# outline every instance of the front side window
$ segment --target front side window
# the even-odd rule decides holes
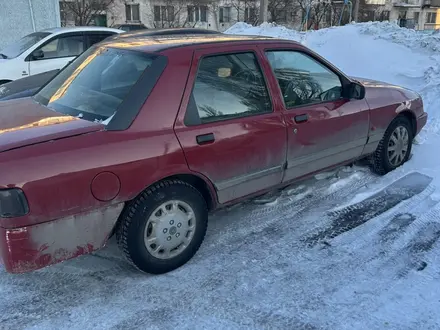
[[[9,59],[17,57],[34,45],[51,34],[46,32],[36,32],[26,36],[11,44],[5,48],[0,51],[0,58],[5,58]]]
[[[284,101],[286,108],[290,108],[310,104],[336,100],[342,98],[342,85],[339,76],[311,57],[303,53],[295,51],[268,51],[266,54],[279,85]]]
[[[133,86],[139,79],[145,70],[151,66],[156,56],[134,51],[100,47],[92,47],[80,56],[60,73],[35,95],[35,100],[40,103],[57,112],[81,118],[85,120],[101,122],[107,125]]]
[[[60,37],[53,40],[38,49],[43,52],[41,57],[38,59],[50,59],[68,57],[73,57],[77,56],[83,52],[85,48],[84,45],[84,39],[82,35],[77,35],[71,36]]]
[[[194,108],[189,110],[197,113],[201,123],[238,118],[239,117],[248,116],[271,112],[272,107],[261,69],[254,53],[246,53],[219,55],[204,57],[200,63],[189,106]]]

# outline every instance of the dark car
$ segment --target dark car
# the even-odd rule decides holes
[[[119,24],[114,26],[114,28],[123,30],[128,32],[129,31],[134,31],[147,29],[147,28],[144,24],[140,23],[136,24],[132,23],[126,23],[122,24]]]
[[[121,38],[103,42],[90,48],[40,90],[34,97],[0,102],[0,256],[8,272],[19,273],[33,270],[98,250],[104,246],[114,232],[118,243],[129,261],[142,271],[156,274],[168,272],[183,265],[195,255],[204,240],[210,211],[286,186],[298,180],[359,159],[368,159],[375,173],[384,174],[402,165],[410,156],[413,139],[428,122],[421,97],[411,90],[377,81],[350,78],[320,56],[297,42],[269,38],[218,34],[214,35]]]
[[[213,34],[217,35],[222,33],[215,30],[212,30],[200,28],[155,28],[157,29],[152,29],[128,32],[118,35],[123,37],[121,38],[129,38],[145,36],[155,36],[176,35],[192,35],[209,34],[209,35]],[[115,39],[114,36],[112,36],[112,39]]]
[[[39,74],[32,76],[19,79],[2,85],[0,89],[0,101],[13,99],[27,97],[34,95],[38,90],[42,86],[57,74],[59,70],[55,70]],[[189,34],[219,34],[221,33],[213,30],[194,28],[170,28],[168,29],[151,29],[119,34],[123,39],[144,36],[176,35]],[[110,39],[118,39],[111,36]]]
[[[61,70],[57,69],[23,78],[4,84],[0,86],[0,101],[21,98],[31,96],[35,94],[39,89],[57,74]]]

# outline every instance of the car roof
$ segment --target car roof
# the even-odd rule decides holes
[[[210,34],[208,35],[217,34],[221,34],[220,32],[213,30],[204,29],[200,28],[157,28],[153,29],[145,29],[126,32],[122,34],[112,36],[107,39],[108,40],[112,39],[113,40],[121,38],[123,39],[147,36],[183,35],[183,34],[187,35],[196,34]]]
[[[104,27],[96,26],[77,26],[75,27],[60,27],[50,28],[39,31],[40,32],[46,32],[54,34],[57,34],[71,32],[77,32],[94,31],[109,32],[120,33],[125,32],[118,29]]]
[[[228,34],[187,34],[173,35],[151,36],[136,36],[138,37],[129,36],[125,37],[124,34],[121,34],[115,38],[110,38],[103,41],[101,45],[114,48],[121,48],[149,52],[160,52],[171,48],[192,46],[196,45],[220,43],[224,43],[228,44],[238,42],[242,43],[249,42],[253,43],[258,42],[271,41],[275,41],[295,43],[294,41],[263,36],[230,35]]]

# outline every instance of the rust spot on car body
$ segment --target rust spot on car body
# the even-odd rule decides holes
[[[119,203],[89,212],[75,215],[68,217],[45,223],[16,229],[0,229],[0,247],[1,257],[7,271],[13,273],[22,273],[38,269],[86,254],[88,254],[101,248],[105,245],[124,205],[123,203]]]

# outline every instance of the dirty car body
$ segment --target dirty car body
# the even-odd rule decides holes
[[[208,212],[289,184],[304,177],[362,158],[371,159],[373,169],[383,174],[399,166],[408,158],[413,137],[419,133],[427,119],[420,96],[409,90],[379,82],[349,78],[317,54],[296,42],[260,37],[218,35],[139,37],[106,41],[91,47],[31,98],[0,102],[0,256],[8,272],[20,273],[34,270],[101,249],[114,232],[128,260],[141,270],[152,273],[163,273],[181,266],[193,257],[205,237]],[[389,158],[398,150],[401,161],[394,164]],[[399,132],[400,141],[393,132]]]

